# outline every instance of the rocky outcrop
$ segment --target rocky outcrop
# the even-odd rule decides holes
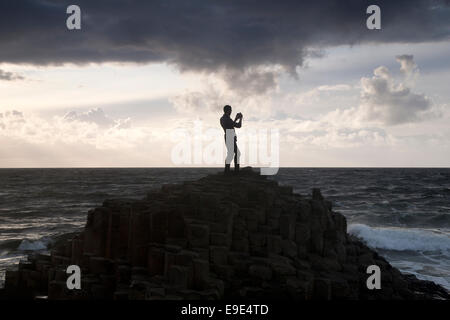
[[[325,200],[318,189],[314,189],[311,197],[294,194],[291,186],[281,186],[276,182],[259,175],[247,167],[237,176],[210,175],[199,180],[176,185],[165,185],[160,189],[149,192],[146,198],[141,200],[114,199],[105,201],[101,207],[89,211],[84,231],[51,250],[51,255],[37,254],[20,263],[18,270],[7,272],[3,297],[30,297],[46,296],[50,299],[221,299],[225,298],[246,299],[417,299],[450,298],[446,290],[430,282],[403,275],[382,257],[361,242],[347,234],[345,216],[333,211],[331,202]],[[68,290],[66,284],[66,267],[74,264],[81,267],[81,290]],[[370,264],[381,268],[381,289],[369,290],[365,283],[369,276],[365,271]]]

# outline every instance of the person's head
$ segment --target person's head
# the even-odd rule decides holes
[[[231,115],[232,109],[230,105],[225,105],[223,109],[224,113],[228,115]]]

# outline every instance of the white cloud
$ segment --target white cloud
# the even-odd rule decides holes
[[[203,76],[205,85],[201,90],[193,91],[187,91],[181,94],[171,97],[169,100],[181,115],[193,118],[211,119],[220,117],[223,112],[223,106],[228,104],[232,106],[234,112],[242,112],[245,118],[250,118],[254,117],[261,118],[266,118],[272,115],[273,97],[273,92],[265,90],[259,91],[253,88],[251,82],[247,87],[242,83],[242,90],[236,90],[230,87],[229,82],[220,77],[213,75]],[[239,86],[238,82],[234,85]],[[243,81],[242,77],[239,81]]]
[[[81,112],[81,113],[74,111],[67,112],[63,117],[64,120],[69,122],[76,121],[90,123],[94,123],[101,127],[111,127],[111,126],[124,128],[129,126],[130,118],[124,119],[120,119],[114,120],[107,116],[101,108],[94,108],[85,112]]]
[[[0,80],[12,81],[17,80],[21,80],[26,79],[21,75],[16,73],[10,72],[5,71],[0,69]]]
[[[54,116],[50,118],[44,118],[35,114],[26,114],[15,110],[0,113],[0,138],[2,145],[0,152],[0,166],[78,166],[95,166],[114,165],[119,166],[150,165],[157,165],[161,166],[168,162],[168,155],[170,151],[170,145],[167,145],[170,127],[157,123],[148,123],[148,126],[139,126],[133,127],[128,119],[112,119],[98,109],[94,112],[73,113],[63,116]]]
[[[377,67],[373,72],[373,76],[360,78],[360,101],[358,107],[344,108],[336,108],[336,110],[328,113],[324,117],[330,121],[334,121],[344,123],[348,126],[353,127],[375,126],[382,127],[421,122],[441,116],[440,107],[434,105],[431,99],[423,93],[417,93],[412,91],[411,87],[418,76],[418,70],[412,55],[402,55],[396,57],[401,66],[400,68],[404,76],[400,81],[396,81],[388,68],[384,66]]]
[[[380,128],[372,127],[362,127],[352,126],[335,120],[332,113],[324,117],[314,120],[298,120],[292,119],[280,121],[277,125],[292,144],[291,147],[295,145],[302,147],[316,147],[322,149],[328,149],[357,148],[363,146],[391,146],[394,142],[393,137],[384,130]]]
[[[394,125],[412,122],[422,121],[432,116],[432,102],[426,95],[412,92],[403,82],[397,84],[387,68],[382,66],[375,69],[373,77],[361,79],[361,104],[358,111],[362,120],[373,122],[377,122],[386,125]],[[409,72],[410,65],[402,66]]]
[[[419,70],[417,65],[414,60],[414,56],[412,55],[402,54],[404,55],[400,55],[396,56],[396,61],[400,63],[401,67],[400,66],[400,71],[404,74],[409,85],[414,85],[417,78],[418,78],[419,74]]]
[[[336,84],[334,85],[321,85],[306,91],[292,94],[287,94],[284,98],[284,103],[286,106],[286,111],[293,115],[297,111],[305,112],[305,109],[322,109],[333,104],[335,109],[337,101],[343,102],[342,98],[345,98],[347,95],[352,93],[353,86],[346,84]]]
[[[139,126],[130,125],[124,128],[117,124],[120,120],[112,119],[115,124],[108,127],[100,126],[94,122],[82,121],[76,119],[66,120],[62,115],[46,119],[34,114],[22,113],[16,110],[0,113],[0,166],[172,166],[171,151],[176,142],[171,140],[172,134],[178,128],[192,130],[194,118],[180,118],[172,120],[148,122]],[[244,130],[279,128],[280,132],[280,145],[281,165],[309,166],[360,165],[401,165],[402,161],[407,165],[435,164],[440,165],[448,164],[448,155],[450,151],[450,132],[443,120],[438,129],[424,127],[422,131],[413,130],[409,132],[401,131],[394,133],[378,127],[365,126],[357,121],[351,122],[347,120],[353,115],[347,110],[336,110],[316,119],[297,119],[293,118],[273,119],[245,120],[243,128],[238,130],[238,137],[244,138]],[[203,122],[203,135],[211,128],[218,128],[218,117]],[[427,149],[427,156],[417,154]]]
[[[320,91],[343,91],[350,90],[352,87],[350,85],[346,84],[338,84],[334,85],[324,85],[317,87],[317,90]]]
[[[259,95],[268,93],[276,89],[278,85],[278,78],[285,70],[280,66],[260,66],[248,68],[243,71],[234,69],[221,71],[218,75],[222,77],[231,91],[239,93],[241,95]]]

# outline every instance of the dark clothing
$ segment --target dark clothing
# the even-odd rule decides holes
[[[226,129],[230,129],[239,128],[241,127],[241,123],[240,121],[238,122],[232,120],[229,115],[225,114],[220,118],[220,123],[225,133],[226,131]]]

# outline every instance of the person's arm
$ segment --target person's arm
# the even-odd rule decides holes
[[[242,124],[242,116],[238,117],[236,114],[236,117],[234,121],[234,127],[239,128],[241,128]]]

